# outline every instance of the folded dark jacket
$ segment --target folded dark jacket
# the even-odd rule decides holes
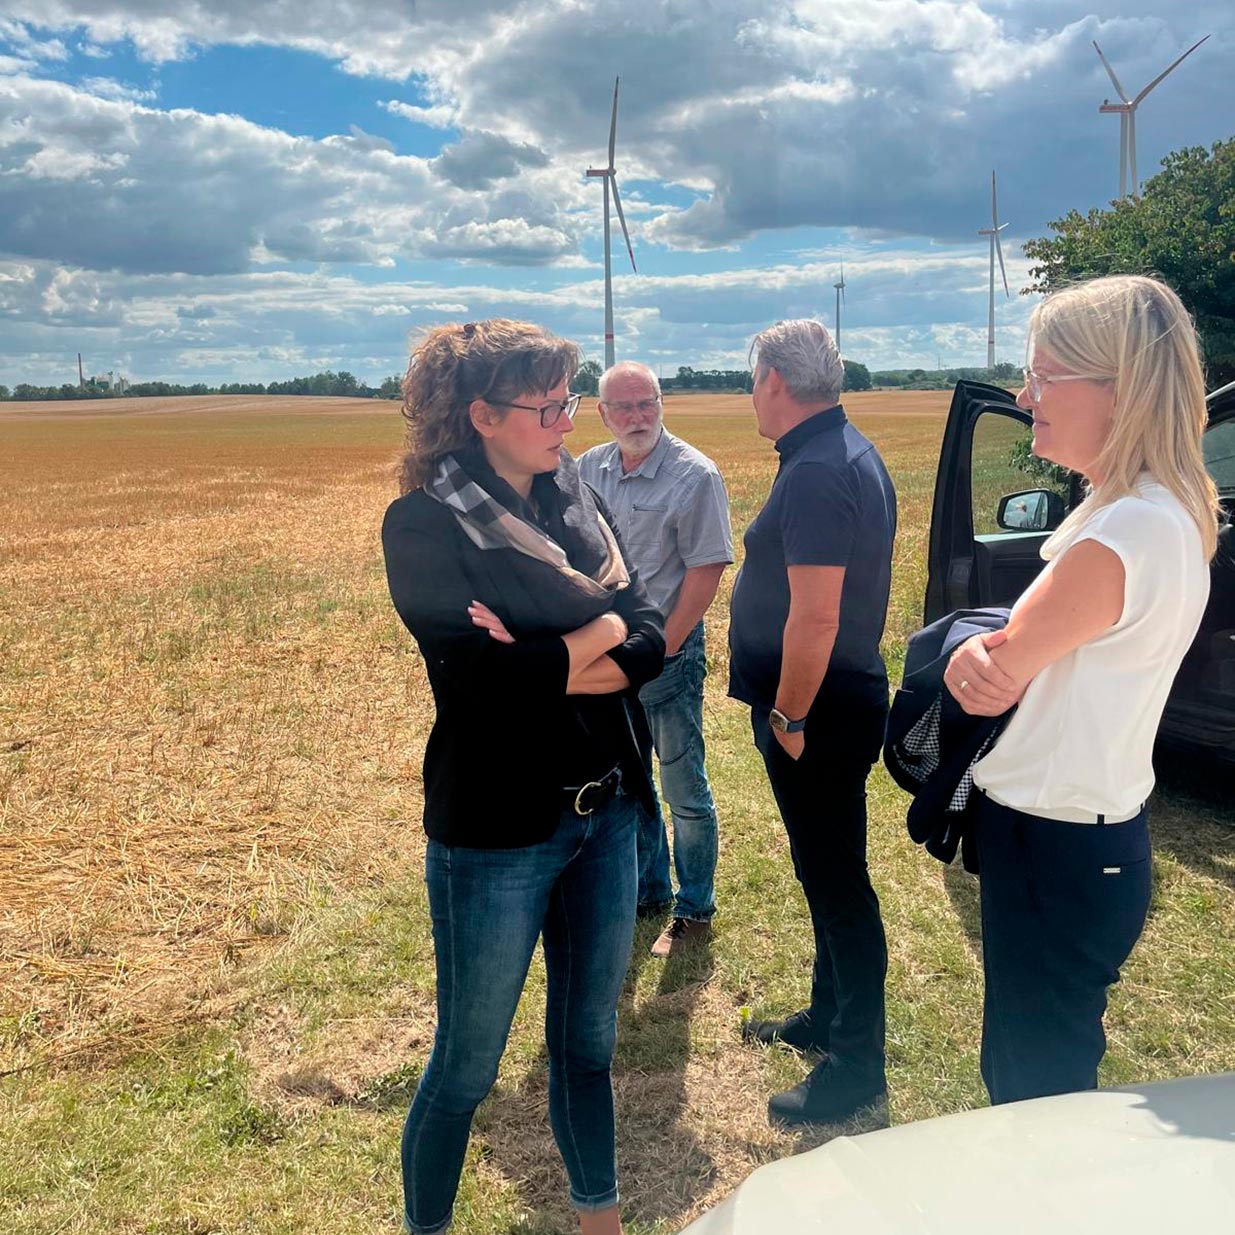
[[[883,748],[883,761],[897,784],[914,796],[906,818],[910,837],[942,862],[951,863],[959,847],[965,869],[977,872],[977,856],[970,829],[973,804],[972,767],[993,744],[1015,709],[996,717],[972,716],[962,710],[942,681],[951,654],[959,644],[974,635],[1004,628],[1010,612],[1005,607],[954,611],[919,631],[909,639],[902,683],[893,700]]]

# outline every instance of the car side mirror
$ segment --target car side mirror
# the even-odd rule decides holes
[[[1060,495],[1052,491],[1039,489],[1020,492],[1001,497],[996,518],[997,525],[1002,529],[1016,531],[1051,531],[1060,525],[1066,513],[1065,503]]]

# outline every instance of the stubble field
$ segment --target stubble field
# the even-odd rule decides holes
[[[431,713],[422,664],[387,599],[377,535],[401,435],[396,405],[362,401],[234,398],[5,406],[0,425],[0,1073],[0,1227],[7,1232],[209,1233],[395,1230],[399,1129],[433,1030],[432,954],[421,874],[419,763]],[[743,709],[725,699],[728,572],[709,622],[708,757],[722,818],[717,930],[710,949],[665,965],[646,958],[654,927],[641,931],[621,1012],[616,1078],[624,1210],[633,1233],[668,1233],[728,1191],[756,1164],[819,1141],[771,1133],[762,1114],[767,1095],[803,1075],[802,1060],[740,1045],[737,1010],[789,1011],[806,991],[810,931]],[[1197,768],[1171,769],[1157,801],[1154,916],[1112,1004],[1107,1082],[1235,1068],[1235,810]],[[982,1103],[976,1060],[980,997],[975,884],[917,851],[903,834],[904,797],[879,770],[871,781],[871,863],[888,924],[891,1116],[897,1123]],[[542,970],[535,967],[496,1090],[479,1115],[456,1219],[460,1233],[568,1231],[562,1173],[547,1129]],[[880,447],[898,488],[901,518],[885,647],[895,676],[905,637],[919,625],[932,487],[947,395],[870,393],[845,400],[856,422]],[[757,438],[746,398],[687,396],[667,400],[667,423],[721,465],[739,539],[776,471],[771,445]],[[580,410],[574,451],[602,438],[593,405]]]

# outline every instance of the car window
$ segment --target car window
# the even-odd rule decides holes
[[[1210,428],[1203,437],[1203,446],[1206,468],[1223,496],[1235,495],[1235,420],[1229,420],[1224,423]]]
[[[1069,475],[1066,471],[1034,456],[1031,449],[1032,433],[1018,418],[988,408],[980,414],[974,424],[971,448],[971,488],[974,535],[1012,534],[1013,530],[1000,528],[997,519],[1001,496],[1032,490],[1047,490],[1057,493],[1067,502],[1069,491]]]

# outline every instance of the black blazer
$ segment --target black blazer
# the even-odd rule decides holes
[[[883,758],[890,773],[899,786],[914,795],[906,820],[911,838],[944,863],[950,863],[960,846],[965,869],[977,873],[978,864],[970,833],[972,794],[963,809],[952,810],[952,803],[963,777],[1005,726],[1015,707],[997,717],[973,716],[963,711],[943,684],[943,676],[953,650],[972,635],[1002,629],[1007,623],[1010,611],[1004,607],[954,611],[912,635],[908,641],[902,683],[893,700],[886,731]],[[903,749],[904,739],[938,699],[940,704],[937,728],[933,736],[937,744],[937,767],[927,775]]]
[[[386,512],[382,532],[388,583],[395,608],[420,647],[437,708],[424,756],[424,831],[442,844],[484,848],[517,848],[546,840],[555,829],[563,802],[561,789],[571,782],[555,758],[554,735],[580,723],[574,697],[566,694],[570,655],[559,634],[511,631],[517,642],[503,645],[472,624],[466,609],[476,599],[505,619],[504,599],[527,585],[516,570],[516,550],[481,550],[470,541],[448,509],[419,489],[394,501]],[[660,673],[664,656],[663,622],[632,568],[630,585],[617,594],[613,608],[628,624],[628,641],[608,653],[630,680],[630,691],[588,698],[588,708],[604,708],[608,731],[618,734],[623,783],[654,815],[654,790],[631,731],[627,697]],[[597,504],[613,528],[613,521],[598,499]]]

